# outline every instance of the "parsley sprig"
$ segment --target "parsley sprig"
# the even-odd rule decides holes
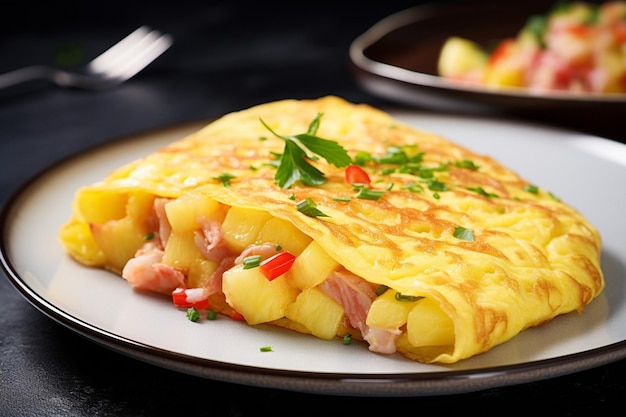
[[[279,157],[279,162],[275,177],[277,184],[282,188],[290,188],[295,182],[300,181],[307,186],[318,186],[324,184],[326,180],[324,173],[312,165],[309,161],[315,161],[322,157],[329,163],[339,168],[347,166],[351,163],[351,159],[346,150],[336,142],[316,136],[323,114],[319,113],[309,125],[306,133],[288,136],[282,135],[275,132],[261,119],[261,123],[274,135],[286,142],[283,152]]]

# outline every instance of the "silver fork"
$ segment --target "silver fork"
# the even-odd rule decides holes
[[[95,90],[109,88],[126,81],[147,66],[169,48],[174,41],[171,36],[145,26],[141,26],[137,29],[87,64],[81,72],[73,72],[49,66],[36,65],[20,68],[0,75],[0,90],[24,82],[40,79],[46,79],[61,87],[73,87],[83,89]]]

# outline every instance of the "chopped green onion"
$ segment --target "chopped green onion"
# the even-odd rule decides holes
[[[414,182],[411,182],[406,185],[402,186],[401,189],[406,190],[417,193],[419,193],[423,191],[423,187],[420,185]]]
[[[187,318],[191,321],[193,322],[197,322],[198,321],[200,317],[199,310],[195,307],[191,307],[187,309],[186,314]]]
[[[539,193],[539,189],[537,186],[528,184],[530,185],[523,186],[525,187],[523,189],[528,192],[533,194],[537,194]]]
[[[146,240],[152,240],[154,238],[155,234],[151,232],[152,233],[147,233],[144,237],[143,239]]]
[[[383,196],[385,192],[384,191],[376,190],[372,190],[368,188],[364,187],[359,187],[359,191],[356,197],[360,199],[374,200],[378,200]]]
[[[467,229],[463,227],[457,226],[453,232],[453,236],[461,240],[468,241],[474,241],[474,234],[472,230],[471,229]]]
[[[404,295],[398,292],[397,291],[394,297],[397,301],[406,302],[413,302],[418,300],[424,298],[423,296],[418,296]]]
[[[375,293],[378,297],[379,296],[383,294],[387,291],[389,287],[381,284],[376,288]]]
[[[344,202],[350,202],[351,200],[351,198],[349,197],[333,197],[332,199],[333,201]]]
[[[343,344],[346,345],[350,345],[352,342],[352,336],[349,332],[348,334],[344,335],[343,340]]]
[[[210,320],[216,320],[217,318],[217,313],[215,310],[211,309],[209,309],[207,313],[207,319]]]
[[[456,161],[454,164],[456,167],[469,169],[474,170],[478,170],[479,166],[474,163],[473,161],[469,160],[463,160],[461,161]]]
[[[483,187],[469,187],[468,190],[473,191],[477,193],[482,196],[490,198],[497,198],[498,196],[497,194],[493,193],[489,193],[482,188]]]
[[[245,269],[249,269],[257,267],[260,265],[261,257],[260,255],[250,255],[252,256],[245,257],[243,260],[243,268]]]
[[[260,348],[260,351],[263,352],[272,352],[272,347],[268,345],[269,346],[264,346]]]
[[[308,216],[313,217],[330,217],[318,209],[316,204],[311,198],[307,198],[297,203],[297,210],[302,213]]]
[[[443,183],[434,179],[430,179],[432,180],[427,181],[428,187],[431,191],[447,191],[448,187]]]

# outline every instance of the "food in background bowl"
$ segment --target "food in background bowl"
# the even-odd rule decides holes
[[[560,3],[543,15],[531,16],[516,36],[500,40],[491,48],[466,38],[452,36],[443,44],[438,63],[439,75],[448,79],[490,86],[497,88],[510,87],[523,87],[535,91],[560,91],[598,93],[626,93],[626,1],[611,1],[599,5],[584,2]]]

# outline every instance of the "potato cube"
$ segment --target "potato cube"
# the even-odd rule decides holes
[[[399,301],[396,297],[397,292],[389,288],[387,291],[375,299],[371,305],[366,320],[366,324],[371,327],[386,329],[398,329],[406,324],[409,313],[419,301]]]
[[[162,262],[171,266],[182,270],[186,270],[199,259],[203,258],[202,252],[195,243],[193,231],[189,232],[175,232],[171,233],[167,241]]]
[[[294,303],[289,306],[285,314],[288,319],[303,325],[314,335],[323,339],[331,339],[337,336],[344,316],[344,308],[333,299],[317,288],[310,288],[301,292],[296,299]]]
[[[450,37],[444,44],[441,51],[438,63],[438,71],[441,76],[446,77],[457,77],[475,71],[480,71],[486,66],[487,60],[487,55],[477,43],[464,38],[454,37]]]
[[[236,207],[231,207],[228,211],[224,220],[222,227],[225,239],[230,248],[236,252],[241,252],[250,245],[255,243],[258,235],[264,224],[272,218],[270,214],[264,211],[252,209]]]
[[[338,268],[339,263],[329,256],[325,250],[315,241],[312,241],[296,259],[292,267],[286,274],[290,283],[295,287],[301,289],[311,288],[316,286],[326,279],[331,272]]]
[[[284,317],[286,309],[296,298],[299,291],[288,284],[284,275],[270,281],[261,273],[259,267],[244,269],[243,265],[237,265],[224,273],[223,278],[222,289],[230,306],[243,315],[247,323],[252,325],[269,322]]]
[[[455,339],[453,322],[440,308],[436,301],[428,298],[419,300],[409,313],[407,323],[407,332],[408,340],[411,345],[416,347],[433,346],[445,346],[454,344]]]
[[[148,233],[147,228],[143,225],[130,218],[125,218],[120,220],[112,220],[102,224],[90,224],[90,230],[96,243],[102,251],[107,260],[107,264],[115,271],[121,271],[129,259],[133,258],[137,250],[143,246],[146,242],[145,238]]]
[[[169,202],[165,205],[165,209],[168,220],[174,232],[186,232],[195,230],[199,228],[198,218],[203,217],[222,222],[224,217],[225,212],[222,208],[223,206],[209,196],[199,195],[194,195],[184,196]]]

